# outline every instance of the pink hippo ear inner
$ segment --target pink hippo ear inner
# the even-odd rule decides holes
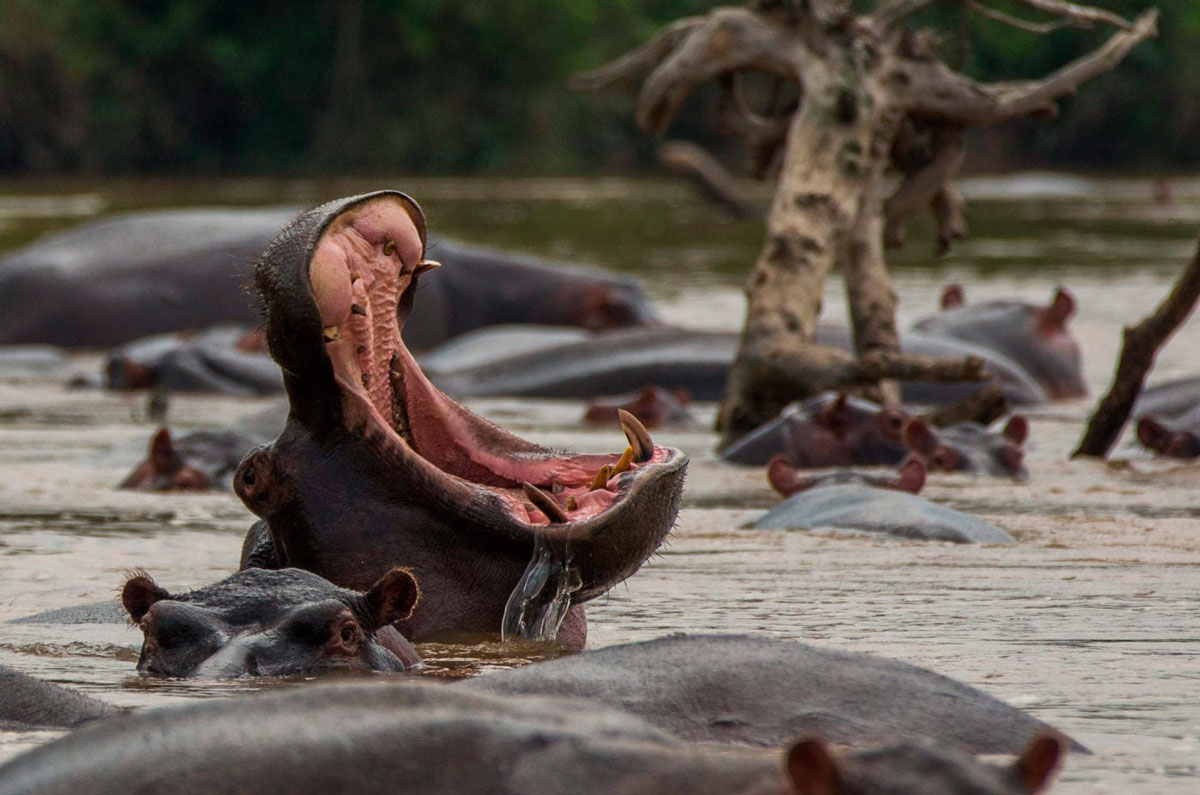
[[[1013,765],[1013,769],[1019,783],[1028,793],[1037,793],[1043,791],[1048,786],[1064,752],[1064,745],[1061,739],[1052,735],[1043,735],[1032,740]]]
[[[1019,447],[1024,445],[1028,437],[1029,429],[1029,424],[1027,418],[1019,414],[1012,416],[1006,424],[1003,430],[1003,436],[1011,442]]]
[[[950,309],[965,305],[966,301],[965,296],[965,292],[961,284],[954,283],[946,286],[943,290],[940,301],[940,305],[943,310]]]
[[[155,582],[148,574],[139,573],[127,580],[122,589],[121,598],[122,604],[134,623],[140,622],[153,605],[158,601],[171,598],[169,593],[159,586]]]
[[[787,777],[794,791],[800,795],[838,795],[844,791],[840,772],[835,761],[822,741],[815,738],[807,738],[797,741],[786,753],[785,762]]]
[[[839,393],[833,402],[824,407],[818,414],[816,418],[820,424],[828,429],[836,435],[842,435],[849,424],[850,419],[847,407],[847,394]]]
[[[802,478],[798,476],[783,454],[777,454],[767,463],[767,475],[770,485],[783,496],[787,497],[809,488],[814,484],[810,478]]]
[[[892,488],[917,494],[921,491],[925,483],[927,475],[927,469],[921,457],[915,453],[910,453],[900,464],[898,477],[888,485]]]
[[[155,472],[163,474],[172,474],[182,466],[182,460],[175,448],[169,428],[163,426],[152,437],[149,447],[149,460],[153,466]]]
[[[923,456],[928,457],[934,453],[938,446],[936,437],[925,421],[919,418],[910,418],[903,428],[902,435],[904,444],[912,450],[919,453]]]
[[[1038,330],[1045,334],[1060,333],[1064,331],[1070,318],[1076,310],[1076,301],[1071,293],[1063,287],[1059,287],[1048,306],[1038,312]]]

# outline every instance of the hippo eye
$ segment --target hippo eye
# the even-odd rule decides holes
[[[354,627],[350,625],[344,625],[340,632],[340,638],[343,643],[347,645],[352,644],[356,639],[356,632]]]

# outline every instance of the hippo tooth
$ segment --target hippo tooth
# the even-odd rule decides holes
[[[414,274],[420,274],[430,270],[433,270],[441,267],[441,263],[437,261],[423,259],[418,262],[414,268]]]
[[[549,495],[537,487],[525,481],[522,485],[522,489],[527,499],[549,519],[551,523],[565,523],[569,521],[567,514],[559,504]]]
[[[570,511],[575,511],[578,507],[576,499],[573,495],[569,495],[566,502],[567,510]]]
[[[337,325],[333,325],[323,328],[323,333],[324,339],[328,342],[337,341],[340,337],[340,331]]]
[[[352,313],[357,315],[366,316],[367,312],[365,308],[355,302],[350,308]]]
[[[589,491],[594,491],[606,487],[607,481],[612,477],[612,469],[611,465],[606,464],[601,466],[599,471],[593,480],[589,485]]]
[[[384,255],[391,256],[395,253],[396,249],[396,242],[393,240],[388,240],[386,244],[384,245],[383,250]]]
[[[633,451],[632,457],[634,462],[639,463],[647,461],[652,457],[654,448],[652,440],[646,428],[633,414],[623,409],[618,409],[618,414],[622,429]]]
[[[613,476],[629,469],[633,456],[633,446],[628,446],[614,466],[613,464],[612,472]]]
[[[408,421],[407,407],[404,398],[405,392],[403,371],[399,355],[394,350],[390,358],[388,374],[390,385],[392,389],[392,424],[397,434],[411,446],[412,439]]]

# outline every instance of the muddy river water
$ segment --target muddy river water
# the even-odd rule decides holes
[[[1093,404],[1092,398],[1032,410],[1027,483],[932,475],[925,496],[994,521],[1018,539],[1013,546],[980,547],[804,532],[752,531],[743,526],[776,501],[761,471],[724,465],[713,456],[712,406],[700,406],[701,428],[654,435],[692,455],[684,507],[668,544],[637,575],[588,607],[592,648],[684,631],[762,633],[898,658],[968,682],[1064,729],[1096,752],[1069,757],[1055,792],[1200,792],[1200,466],[1156,461],[1124,440],[1109,463],[1067,460]],[[150,431],[142,398],[65,389],[61,372],[52,376],[0,371],[0,622],[44,609],[113,598],[128,571],[144,568],[171,590],[203,585],[231,573],[251,516],[231,494],[157,495],[117,492],[112,487],[143,453]],[[737,329],[742,319],[741,281],[758,248],[760,225],[725,221],[674,183],[653,181],[436,181],[327,183],[250,181],[0,185],[0,250],[91,215],[136,207],[193,204],[305,203],[373,186],[404,187],[424,202],[435,229],[447,235],[627,270],[641,277],[669,320],[696,327]],[[1062,176],[1024,175],[1001,180],[966,180],[974,234],[946,258],[931,260],[928,227],[917,225],[894,268],[903,326],[935,308],[942,283],[962,281],[971,301],[1010,296],[1045,302],[1060,283],[1078,297],[1077,332],[1093,394],[1107,387],[1123,326],[1143,316],[1160,300],[1192,250],[1200,222],[1200,181],[1173,180],[1171,204],[1154,204],[1149,180],[1088,180]],[[61,627],[5,624],[0,637],[0,662],[122,705],[154,706],[272,686],[257,682],[155,681],[133,672],[141,635],[133,628],[97,625]],[[608,452],[625,445],[619,429],[583,429],[580,401],[486,400],[469,405],[522,435],[551,445]],[[553,654],[543,646],[422,646],[433,675],[460,676]],[[169,417],[179,427],[212,426],[257,409],[262,400],[176,396]],[[1192,320],[1163,352],[1151,381],[1200,372],[1200,321]],[[0,732],[0,760],[56,736],[54,732]],[[826,312],[844,316],[843,290],[831,279]],[[95,371],[98,354],[72,356],[68,370]]]

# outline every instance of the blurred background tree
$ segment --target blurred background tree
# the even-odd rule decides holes
[[[0,5],[0,171],[10,173],[246,172],[272,174],[401,172],[446,174],[599,172],[649,167],[655,144],[634,128],[627,98],[596,99],[569,92],[566,78],[632,48],[664,23],[719,5],[709,0],[299,0],[283,5],[212,0],[5,0]],[[969,148],[983,165],[1166,169],[1193,166],[1200,158],[1200,1],[1156,0],[1163,13],[1158,40],[1139,47],[1120,68],[1065,104],[1057,124],[1010,124]],[[969,73],[993,79],[1039,75],[1094,46],[1098,33],[1071,29],[1040,38],[968,14],[963,8],[941,13],[942,49]],[[720,149],[702,118],[705,102],[693,102],[672,133]],[[1102,4],[1130,18],[1147,5],[1144,0],[1110,0]]]

